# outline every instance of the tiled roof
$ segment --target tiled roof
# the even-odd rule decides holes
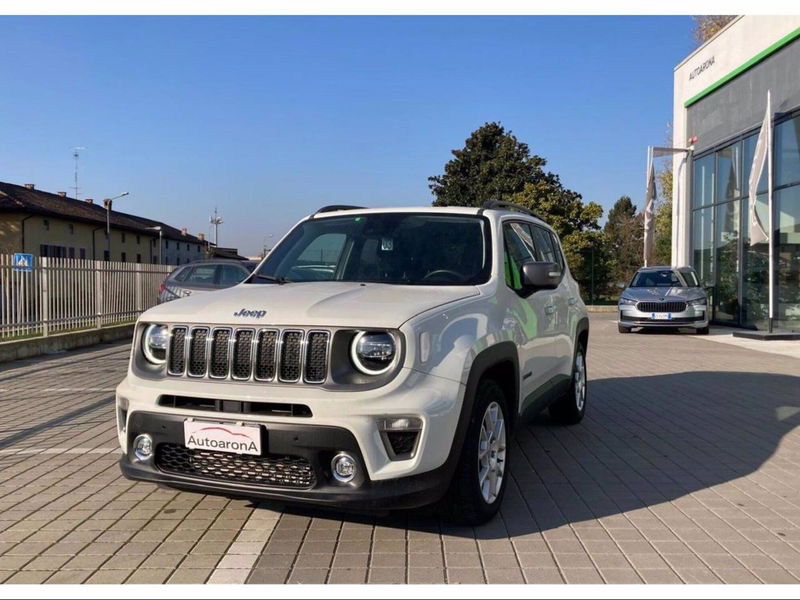
[[[0,182],[0,212],[15,212],[30,213],[104,225],[106,224],[106,210],[101,202],[96,204],[15,184]],[[153,235],[158,233],[148,228],[161,226],[164,238],[197,243],[203,243],[200,239],[190,234],[185,235],[178,229],[161,222],[112,210],[110,216],[112,228],[121,229]]]

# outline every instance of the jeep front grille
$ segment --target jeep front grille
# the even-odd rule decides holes
[[[641,312],[655,313],[665,313],[670,312],[674,313],[686,311],[686,302],[681,301],[654,302],[651,301],[647,302],[637,302],[637,310]]]
[[[328,377],[330,331],[291,329],[287,330],[196,326],[177,325],[172,327],[167,361],[169,376],[205,377],[216,379],[230,379],[242,381],[278,381],[286,383],[303,382],[313,384],[323,384]]]

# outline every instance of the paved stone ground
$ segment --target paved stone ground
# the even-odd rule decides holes
[[[0,577],[5,583],[383,582],[652,583],[683,582],[800,582],[800,360],[707,341],[699,336],[657,333],[618,335],[612,315],[592,315],[589,413],[581,425],[568,428],[551,426],[545,416],[521,428],[513,452],[512,480],[499,517],[481,528],[458,528],[439,521],[430,511],[384,516],[352,516],[168,490],[125,480],[118,471],[112,391],[126,369],[128,344],[0,365]]]

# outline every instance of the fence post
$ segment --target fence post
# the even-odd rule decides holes
[[[95,271],[95,300],[96,322],[96,328],[100,329],[102,325],[101,321],[103,294],[103,287],[101,266],[103,263],[99,261],[94,261]]]
[[[135,274],[136,303],[136,312],[137,316],[142,313],[143,309],[142,304],[142,279],[141,266],[137,264]]]
[[[50,307],[48,282],[49,278],[48,274],[50,263],[50,258],[42,257],[41,262],[41,297],[42,333],[43,337],[47,337],[49,333],[49,325]]]

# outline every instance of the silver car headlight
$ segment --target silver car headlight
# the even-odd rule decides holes
[[[395,339],[390,333],[377,331],[361,331],[352,339],[350,355],[354,366],[363,373],[369,375],[380,375],[389,371],[393,364],[397,355],[397,347]]]
[[[622,297],[619,300],[619,305],[635,305],[637,302],[634,300],[628,298]]]
[[[169,336],[168,326],[156,324],[149,324],[146,328],[142,337],[142,351],[145,357],[151,364],[158,365],[163,365],[166,361],[166,355]]]
[[[706,305],[707,303],[707,299],[705,298],[698,298],[696,299],[688,300],[687,303],[688,306],[695,306]]]

